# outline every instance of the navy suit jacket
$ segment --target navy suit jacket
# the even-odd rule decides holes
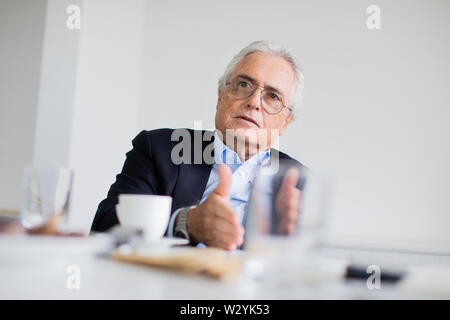
[[[171,159],[172,148],[181,140],[171,141],[172,133],[175,129],[158,129],[139,133],[132,142],[133,148],[126,155],[126,159],[121,173],[116,176],[116,180],[111,186],[106,198],[100,203],[91,227],[91,231],[105,231],[119,223],[116,214],[115,207],[118,202],[118,194],[144,194],[167,195],[173,197],[171,214],[179,208],[198,204],[203,196],[213,163],[207,163],[202,159],[201,163],[195,165],[194,152],[192,152],[190,163],[175,164]],[[194,146],[194,140],[200,136],[201,144],[202,152],[214,140],[214,132],[186,129],[191,136],[192,150],[199,147]],[[271,149],[271,157],[278,153],[280,161],[291,161],[301,167],[300,163],[275,149]]]

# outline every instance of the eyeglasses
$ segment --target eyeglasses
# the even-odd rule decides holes
[[[276,91],[272,89],[267,89],[264,87],[259,86],[253,83],[248,79],[242,77],[238,77],[230,82],[226,83],[227,87],[229,84],[229,93],[233,98],[238,99],[244,99],[248,98],[253,95],[258,88],[261,89],[261,104],[265,111],[269,114],[274,115],[280,113],[285,107],[292,112],[292,108],[288,107],[284,104],[284,100],[282,95]]]

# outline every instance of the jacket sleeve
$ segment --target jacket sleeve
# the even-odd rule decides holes
[[[116,213],[115,207],[118,202],[118,195],[123,193],[126,194],[157,194],[158,186],[158,182],[155,173],[151,143],[151,133],[147,131],[142,131],[132,141],[133,149],[126,154],[126,159],[121,173],[116,176],[116,180],[111,186],[107,196],[99,205],[91,227],[91,231],[105,231],[119,223]]]

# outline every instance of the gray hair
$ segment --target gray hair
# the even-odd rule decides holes
[[[291,104],[293,115],[295,115],[295,110],[300,107],[303,97],[304,76],[297,59],[290,50],[278,43],[267,41],[255,41],[244,48],[236,55],[233,58],[228,65],[223,75],[218,80],[219,90],[225,90],[226,85],[235,69],[242,59],[251,54],[258,52],[272,54],[282,57],[290,64],[294,71],[295,75],[295,79],[291,94]]]

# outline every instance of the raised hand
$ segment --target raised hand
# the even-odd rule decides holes
[[[218,167],[219,179],[219,183],[215,190],[211,192],[205,201],[198,206],[192,209],[188,212],[187,225],[188,231],[191,239],[196,242],[201,242],[207,246],[218,247],[227,250],[234,250],[238,246],[243,244],[244,228],[240,225],[237,214],[232,210],[229,204],[229,191],[232,179],[232,170],[226,165],[223,164]]]

